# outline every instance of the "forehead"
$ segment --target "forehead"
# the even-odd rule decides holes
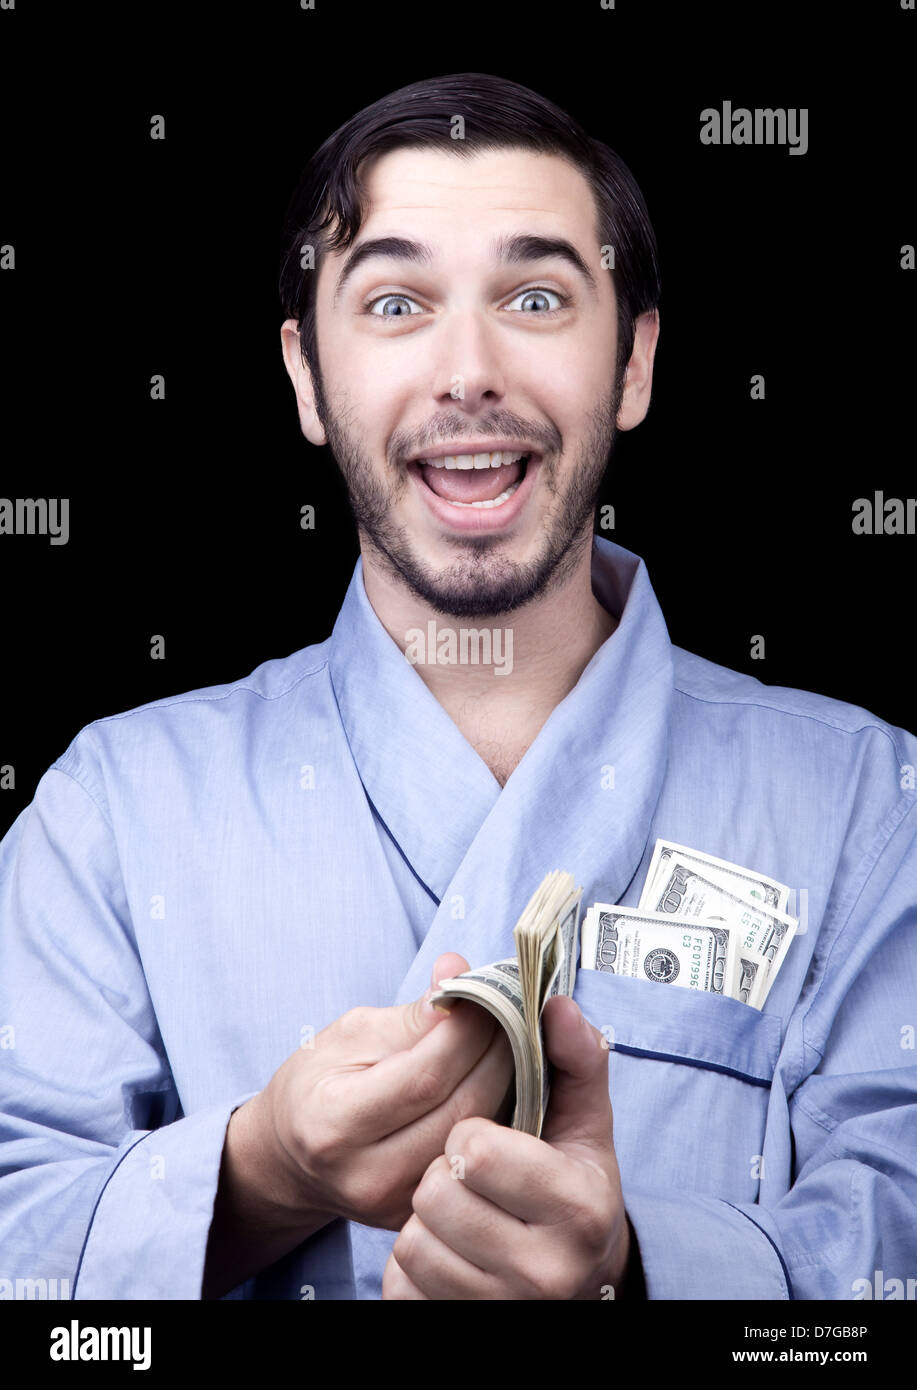
[[[524,222],[526,231],[558,234],[561,230],[586,252],[598,245],[597,209],[590,184],[578,168],[561,156],[522,149],[487,150],[470,156],[430,149],[398,149],[376,157],[360,171],[366,198],[366,208],[359,235],[379,234],[388,229],[406,231],[424,226],[454,235],[460,229],[486,231],[489,236],[497,226],[513,227]]]

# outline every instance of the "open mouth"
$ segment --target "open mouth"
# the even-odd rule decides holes
[[[490,510],[501,507],[513,496],[525,479],[527,468],[534,455],[528,452],[504,450],[415,460],[409,467],[416,470],[421,481],[438,497],[454,506]]]

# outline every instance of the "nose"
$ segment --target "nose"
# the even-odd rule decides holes
[[[433,351],[433,393],[437,403],[453,403],[473,413],[503,398],[505,391],[505,371],[501,358],[496,325],[488,323],[484,315],[474,310],[452,310],[437,327],[437,338]]]

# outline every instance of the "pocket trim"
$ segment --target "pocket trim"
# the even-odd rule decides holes
[[[585,1015],[602,1033],[610,1050],[715,1072],[770,1090],[782,1046],[784,1020],[775,1013],[763,1013],[742,1002],[679,986],[667,987],[659,983],[581,968],[577,972],[573,997]]]
[[[711,1061],[691,1058],[678,1054],[661,1052],[644,1049],[617,1042],[610,1050],[630,1055],[667,1061],[726,1074],[750,1084],[770,1089],[772,1084],[772,1080],[751,1075],[725,1065]]]

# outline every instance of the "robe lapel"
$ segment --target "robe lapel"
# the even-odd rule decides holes
[[[489,809],[445,889],[431,928],[404,979],[395,1002],[403,1004],[423,992],[438,954],[458,950],[473,968],[515,954],[512,930],[526,903],[546,873],[555,868],[567,869],[583,887],[583,909],[593,901],[619,902],[638,869],[648,840],[667,765],[669,720],[673,690],[673,663],[669,636],[642,559],[598,537],[593,567],[593,587],[600,600],[620,616],[618,627],[593,658],[574,689],[554,711]],[[455,816],[455,808],[439,806],[439,814]],[[472,827],[462,819],[462,834]]]
[[[330,657],[332,683],[355,763],[367,794],[417,876],[439,902],[427,936],[403,980],[395,1002],[404,1003],[424,992],[437,955],[458,950],[473,967],[514,954],[512,927],[545,873],[555,868],[568,869],[583,888],[584,906],[596,900],[619,902],[641,863],[666,769],[673,678],[672,645],[642,559],[603,538],[596,538],[592,586],[600,601],[620,618],[616,630],[597,652],[570,694],[558,705],[502,789],[390,637],[368,603],[359,561],[333,633]]]
[[[441,900],[476,834],[501,793],[501,787],[379,621],[367,598],[359,559],[332,634],[329,661],[332,685],[354,762],[369,799],[416,874],[437,901]]]

